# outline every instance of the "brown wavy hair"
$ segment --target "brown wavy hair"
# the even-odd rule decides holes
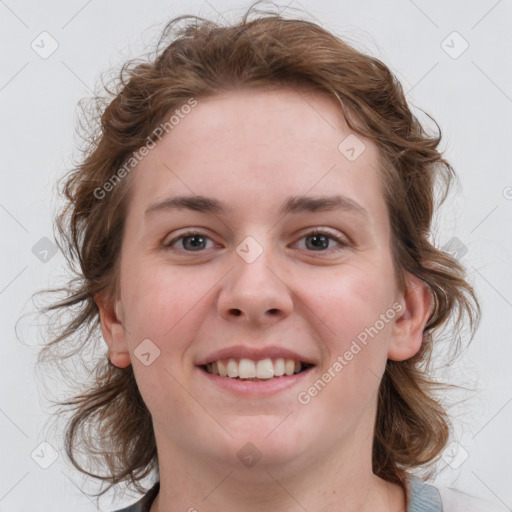
[[[100,354],[79,394],[58,403],[72,413],[66,425],[66,453],[77,469],[110,485],[101,494],[122,481],[145,493],[139,482],[159,467],[150,413],[141,397],[131,366],[121,369],[112,365],[101,341],[99,310],[94,298],[100,292],[116,297],[123,228],[130,196],[130,178],[123,178],[100,199],[97,192],[133,154],[149,141],[157,142],[154,131],[167,116],[192,98],[209,97],[239,88],[256,88],[268,86],[305,87],[326,93],[337,99],[346,122],[353,131],[372,140],[379,148],[379,166],[392,228],[392,248],[397,277],[403,290],[405,271],[421,279],[431,291],[434,306],[424,332],[424,342],[415,357],[399,362],[389,360],[380,386],[373,447],[373,472],[385,480],[404,486],[406,470],[429,467],[438,459],[450,435],[450,420],[435,392],[443,387],[432,378],[431,357],[434,346],[445,334],[455,353],[459,350],[461,329],[468,321],[473,335],[480,317],[479,304],[459,262],[430,241],[432,217],[438,201],[443,201],[456,174],[438,149],[442,137],[438,124],[436,134],[428,134],[409,107],[400,82],[383,62],[361,51],[311,21],[256,9],[254,3],[238,22],[228,25],[188,15],[172,19],[166,26],[154,52],[148,57],[127,62],[105,94],[92,99],[93,109],[84,111],[87,122],[85,142],[79,162],[63,176],[64,205],[56,217],[56,239],[74,276],[63,287],[46,291],[64,293],[65,297],[43,309],[47,313],[72,315],[64,323],[51,321],[52,330],[39,355],[39,363],[66,359],[83,353],[94,345]],[[86,463],[79,462],[79,450],[86,457]],[[91,470],[92,461],[98,462],[99,470]]]

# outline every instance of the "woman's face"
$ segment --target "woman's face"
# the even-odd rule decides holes
[[[265,468],[285,463],[297,468],[333,457],[343,461],[370,455],[379,384],[388,358],[400,360],[413,356],[422,340],[408,323],[418,315],[397,288],[391,254],[389,218],[378,173],[378,152],[373,142],[351,133],[335,100],[315,92],[300,92],[284,89],[244,90],[199,101],[132,171],[133,189],[126,220],[121,256],[120,291],[116,305],[117,317],[110,323],[102,309],[103,332],[115,365],[132,364],[140,391],[151,413],[161,460],[167,454],[225,466],[244,465]],[[307,362],[309,368],[299,374],[269,377],[291,368]],[[232,376],[238,371],[246,378],[213,375],[209,371],[223,372],[223,362]],[[248,378],[256,370],[262,379]],[[174,205],[170,200],[187,196]]]

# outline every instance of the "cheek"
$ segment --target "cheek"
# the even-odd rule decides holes
[[[310,303],[312,308],[318,307],[322,314],[317,316],[325,320],[328,328],[321,328],[324,334],[322,340],[329,354],[322,366],[303,390],[299,401],[302,405],[307,401],[304,411],[312,417],[323,418],[333,426],[340,437],[353,422],[347,419],[355,420],[367,414],[371,414],[374,408],[381,379],[386,364],[389,341],[391,335],[394,316],[392,286],[385,286],[385,280],[378,281],[376,277],[352,271],[343,279],[339,279],[334,285],[326,279],[324,289],[325,293],[314,294],[315,303]]]
[[[324,322],[330,334],[331,344],[342,348],[360,333],[374,325],[392,306],[395,295],[395,287],[393,274],[388,265],[382,264],[376,265],[366,265],[362,262],[358,264],[352,264],[341,267],[336,272],[326,273],[324,277],[318,276],[310,280],[314,285],[303,290],[304,300],[310,307]],[[383,327],[379,321],[379,331],[388,332],[390,327],[390,317]]]
[[[154,338],[158,345],[169,339],[179,340],[178,334],[193,320],[193,310],[200,305],[201,298],[204,298],[211,287],[208,282],[198,279],[193,279],[185,272],[171,272],[153,265],[133,271],[124,282],[126,293],[123,298],[129,329],[135,338],[145,337]]]
[[[197,405],[183,387],[181,375],[175,376],[176,372],[169,368],[168,362],[164,356],[160,356],[149,366],[138,364],[133,365],[136,382],[143,400],[151,414],[154,422],[165,425],[166,429],[170,428],[179,431],[183,428],[183,423],[197,416]]]
[[[185,379],[181,371],[191,362],[186,359],[189,340],[194,338],[194,329],[197,329],[197,315],[201,305],[201,299],[212,285],[199,286],[201,280],[195,280],[193,284],[181,272],[172,272],[156,266],[141,266],[137,269],[125,274],[123,303],[126,315],[132,364],[137,384],[143,399],[156,422],[162,421],[169,427],[179,428],[185,417],[193,417],[197,412],[187,393],[183,390],[182,383]],[[152,341],[148,348],[150,364],[146,364],[139,358],[141,342],[148,339]]]

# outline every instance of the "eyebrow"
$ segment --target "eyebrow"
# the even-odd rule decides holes
[[[368,217],[368,212],[359,204],[346,196],[338,195],[332,196],[320,196],[316,197],[298,196],[289,197],[283,204],[280,210],[280,215],[295,214],[305,212],[314,212],[340,210],[355,213],[364,217]],[[167,211],[177,209],[187,209],[204,213],[210,213],[218,215],[223,215],[232,214],[233,210],[229,207],[217,199],[198,195],[189,195],[185,196],[174,196],[152,204],[145,210],[145,216],[160,211]]]

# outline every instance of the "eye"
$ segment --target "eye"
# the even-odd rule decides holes
[[[321,252],[336,251],[341,250],[349,245],[345,239],[338,235],[329,232],[323,229],[316,229],[302,236],[300,240],[306,239],[305,247],[307,251]],[[211,239],[203,233],[196,231],[188,231],[164,244],[164,248],[174,251],[196,252],[200,252],[205,249],[212,248],[212,244],[207,248],[207,242],[210,241],[215,245]],[[335,247],[329,247],[331,240],[339,244]]]
[[[207,248],[206,245],[206,241],[211,239],[207,236],[199,232],[193,231],[188,231],[173,239],[169,242],[164,244],[164,247],[171,250],[184,250],[188,252],[197,252]],[[179,241],[178,247],[174,247]]]
[[[327,252],[331,250],[337,251],[343,249],[349,245],[345,239],[337,235],[322,229],[316,229],[305,234],[300,238],[306,240],[306,249],[318,252]],[[336,247],[329,247],[330,241],[334,241],[339,245]]]

